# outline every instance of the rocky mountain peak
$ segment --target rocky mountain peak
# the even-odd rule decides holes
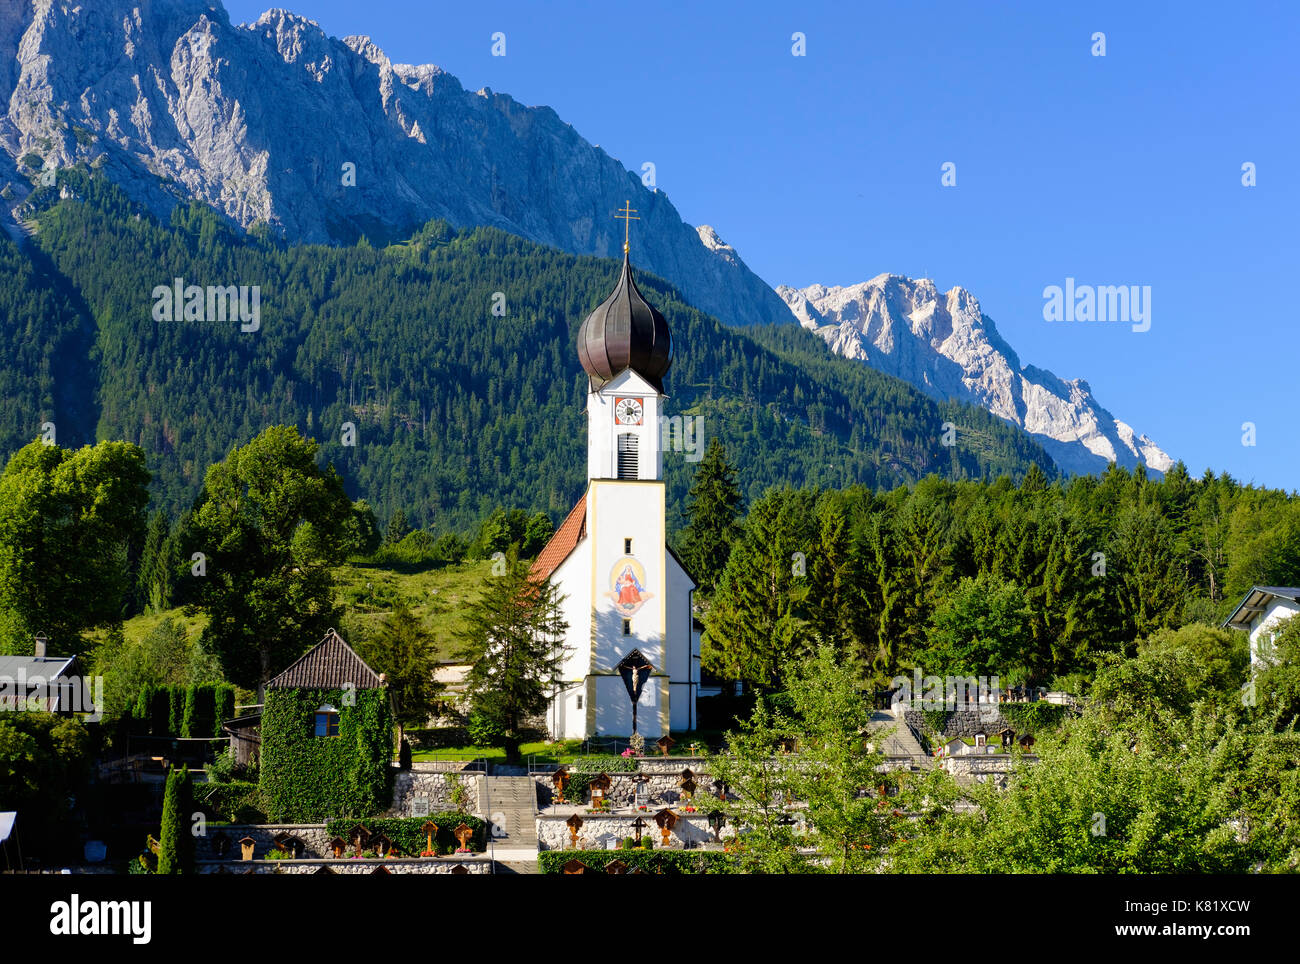
[[[549,107],[528,107],[486,88],[473,94],[435,65],[395,65],[369,37],[330,38],[315,22],[282,8],[269,10],[252,23],[233,27],[222,5],[211,0],[103,0],[75,5],[48,0],[0,3],[0,184],[12,184],[11,211],[21,205],[31,187],[33,156],[44,166],[96,163],[133,198],[165,217],[180,198],[207,202],[244,229],[260,221],[295,242],[351,241],[361,232],[400,236],[435,217],[459,226],[489,225],[578,254],[615,257],[621,250],[622,226],[612,215],[628,198],[642,212],[636,249],[638,268],[670,278],[698,308],[738,325],[789,320],[783,302],[711,230],[707,237],[684,223],[664,192],[648,190],[623,164],[583,139]],[[354,182],[343,177],[345,164],[356,170]]]
[[[1101,471],[1110,460],[1130,468],[1140,463],[1160,473],[1172,466],[1172,459],[1151,440],[1101,408],[1084,379],[1068,381],[1033,366],[1023,366],[972,293],[958,286],[940,294],[933,281],[883,273],[856,285],[827,287],[817,283],[801,289],[779,286],[777,292],[803,326],[818,333],[837,354],[855,359],[903,379],[936,398],[975,403],[1032,433],[1063,469],[1072,472]]]

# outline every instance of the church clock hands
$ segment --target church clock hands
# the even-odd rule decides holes
[[[640,399],[634,398],[618,398],[615,404],[615,418],[617,423],[623,425],[641,425],[643,417],[643,405]]]

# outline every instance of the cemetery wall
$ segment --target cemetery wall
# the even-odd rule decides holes
[[[630,806],[634,804],[636,780],[639,775],[647,776],[648,804],[656,807],[675,806],[684,802],[680,786],[680,776],[687,764],[678,763],[671,771],[647,770],[636,773],[621,772],[609,773],[611,784],[607,797],[614,806]],[[534,779],[538,789],[538,803],[540,807],[548,807],[554,803],[554,791],[551,774],[535,774]],[[696,788],[694,796],[698,806],[706,806],[709,795],[709,787],[713,780],[711,776],[692,767]]]
[[[968,782],[993,782],[996,786],[1005,788],[1008,776],[1016,759],[1026,763],[1036,763],[1038,759],[1036,755],[1020,754],[1014,756],[1006,754],[947,757],[939,764],[957,780]]]
[[[391,811],[393,815],[406,817],[414,815],[412,809],[414,798],[423,796],[429,798],[431,812],[456,810],[451,798],[451,786],[448,773],[424,771],[414,768],[409,771],[401,771],[395,776]],[[483,777],[480,773],[460,773],[454,774],[467,792],[467,808],[469,812],[482,816],[479,812],[480,792]]]
[[[277,833],[284,832],[297,837],[303,842],[305,856],[324,857],[330,853],[329,844],[330,837],[324,824],[233,824],[210,829],[196,840],[195,858],[199,861],[218,859],[214,848],[219,834],[224,834],[229,842],[228,858],[220,862],[225,863],[239,862],[240,853],[239,841],[247,836],[255,841],[254,856],[259,858],[273,848],[273,838]]]
[[[231,860],[199,863],[195,866],[199,874],[242,874],[250,870],[255,874],[282,874],[301,875],[317,873],[324,866],[335,874],[372,874],[381,867],[392,874],[452,874],[461,866],[468,874],[490,874],[492,869],[491,858],[462,857],[456,858],[380,859],[255,860],[251,861]]]
[[[1008,726],[1001,713],[994,709],[994,704],[984,704],[981,709],[963,709],[948,712],[942,733],[943,737],[972,737],[978,732],[994,733]],[[916,732],[921,733],[926,732],[927,726],[923,711],[914,709],[904,709],[903,714],[904,722]]]
[[[650,836],[658,847],[661,840],[661,831],[654,821],[654,811],[641,813],[621,814],[581,814],[583,824],[579,831],[579,841],[583,848],[601,850],[607,849],[611,841],[617,843],[628,837],[636,837],[632,824],[638,816],[648,825],[642,832],[643,837]],[[686,840],[697,846],[714,840],[704,814],[678,814],[676,823],[670,835],[670,848],[679,849]],[[537,821],[538,850],[564,850],[571,845],[570,831],[566,823],[567,816],[540,816]],[[722,835],[727,836],[729,828],[724,828]]]
[[[671,757],[657,756],[633,758],[639,772],[649,774],[662,773],[680,774],[683,769],[689,768],[698,775],[701,771],[701,767],[707,766],[708,758],[676,756]]]

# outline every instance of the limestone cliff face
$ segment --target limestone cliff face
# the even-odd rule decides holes
[[[1045,370],[1022,365],[1014,350],[1000,337],[992,320],[983,314],[975,297],[959,286],[941,294],[930,280],[883,274],[865,282],[845,287],[810,286],[799,290],[783,286],[776,289],[801,324],[819,334],[837,354],[863,362],[906,381],[938,399],[959,399],[976,404],[1030,432],[1064,470],[1076,473],[1098,472],[1111,461],[1130,468],[1140,464],[1162,473],[1174,464],[1155,443],[1100,407],[1085,380],[1063,380]]]
[[[548,107],[528,107],[492,90],[466,91],[454,77],[434,66],[393,64],[367,37],[330,38],[313,22],[280,9],[267,12],[251,25],[232,25],[222,5],[208,0],[8,0],[0,5],[0,184],[10,182],[13,207],[27,194],[31,168],[88,161],[102,168],[133,197],[163,214],[181,197],[207,201],[244,228],[264,221],[293,241],[351,240],[361,229],[403,231],[436,216],[460,226],[490,225],[579,254],[615,256],[621,252],[622,225],[610,215],[629,198],[640,213],[634,255],[637,266],[670,279],[698,307],[731,324],[787,321],[790,314],[775,293],[712,230],[685,225],[664,193],[648,190],[620,162],[586,141]],[[345,183],[348,164],[355,165],[355,187]]]

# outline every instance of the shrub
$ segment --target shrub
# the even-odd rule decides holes
[[[183,692],[183,707],[180,732],[180,737],[189,738],[202,735],[206,737],[207,733],[200,733],[196,728],[199,712],[199,687],[195,685],[188,685]]]
[[[217,736],[221,735],[221,724],[225,721],[233,718],[235,710],[235,688],[232,684],[223,683],[215,685],[214,692],[214,723],[212,735]]]
[[[432,813],[429,817],[401,818],[375,818],[360,820],[344,818],[327,821],[326,830],[330,837],[339,836],[347,841],[351,830],[358,822],[373,834],[382,833],[390,839],[402,855],[417,856],[424,851],[426,838],[421,828],[427,819],[437,825],[438,831],[434,838],[434,849],[440,853],[453,853],[459,845],[452,833],[461,822],[467,824],[474,832],[469,848],[480,853],[487,848],[487,825],[482,819],[466,813],[454,811]]]
[[[170,686],[166,689],[168,700],[168,713],[165,734],[172,736],[181,736],[183,731],[187,688],[183,686]]]
[[[593,773],[635,772],[638,768],[635,759],[618,755],[605,755],[576,758],[570,766],[570,771],[576,772]]]
[[[212,819],[236,823],[257,823],[266,822],[266,815],[262,806],[258,784],[245,781],[230,781],[232,782],[198,784],[194,789],[195,804],[209,814]]]
[[[947,724],[949,714],[947,710],[943,709],[925,709],[921,711],[926,728],[939,735],[942,735]]]
[[[165,788],[161,828],[159,837],[158,870],[159,875],[174,875],[193,873],[194,839],[191,833],[190,820],[193,809],[189,768],[178,771],[173,768],[168,774]]]
[[[1069,711],[1067,706],[1040,701],[1025,703],[1000,703],[999,709],[1004,719],[1018,734],[1033,733],[1052,730],[1058,727]]]
[[[480,712],[475,711],[470,714],[467,727],[467,732],[473,746],[497,746],[501,741],[504,734],[500,726]]]
[[[539,871],[544,874],[562,874],[564,865],[575,858],[586,865],[591,872],[604,873],[608,864],[617,860],[627,865],[630,870],[640,870],[649,874],[677,875],[688,874],[722,874],[736,872],[735,859],[732,855],[717,851],[685,850],[668,850],[650,851],[644,850],[590,851],[555,850],[542,852],[538,856]]]

